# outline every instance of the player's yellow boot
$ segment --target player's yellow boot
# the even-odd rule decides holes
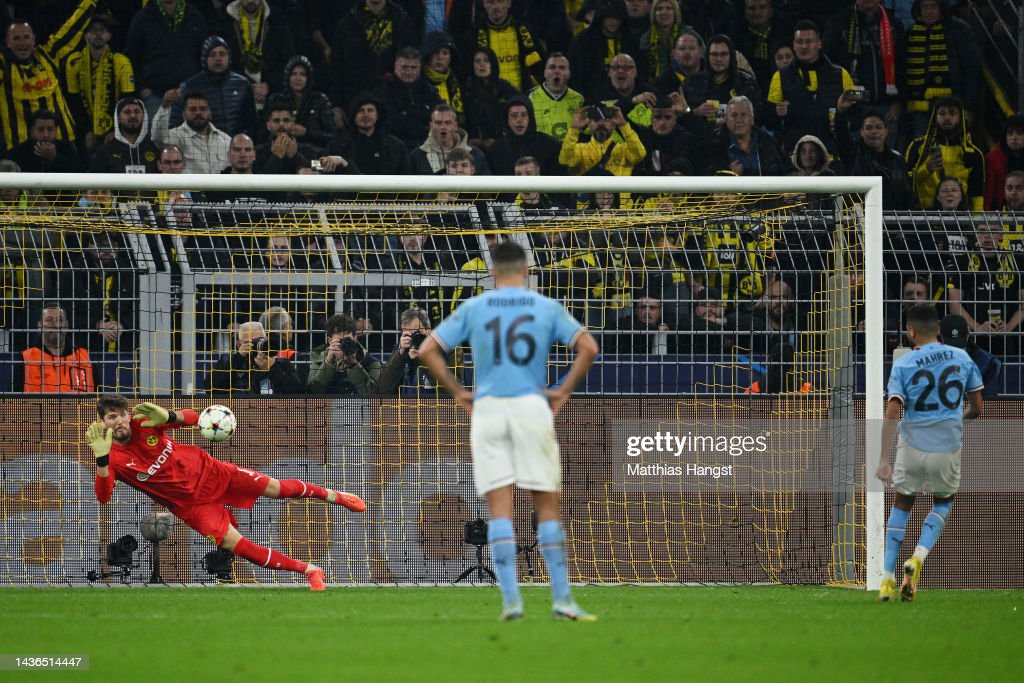
[[[919,580],[923,564],[920,558],[916,557],[912,557],[904,563],[904,578],[900,590],[900,596],[902,601],[913,601],[916,595]]]
[[[888,602],[893,600],[896,595],[896,586],[894,578],[884,578],[882,581],[878,596],[878,600],[881,602]]]

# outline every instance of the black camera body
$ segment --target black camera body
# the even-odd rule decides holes
[[[474,520],[464,523],[464,542],[476,546],[485,546],[488,542],[488,525],[486,521],[479,517]]]
[[[252,345],[252,351],[256,353],[269,353],[269,340],[265,337],[260,337],[253,340]]]
[[[341,351],[346,355],[355,355],[357,358],[361,356],[362,348],[360,344],[356,340],[349,338],[343,338],[340,343]]]
[[[419,331],[411,333],[410,339],[411,343],[411,347],[418,350],[422,343],[427,339],[427,335]]]

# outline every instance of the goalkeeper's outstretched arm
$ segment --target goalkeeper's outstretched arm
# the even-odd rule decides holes
[[[97,470],[94,485],[95,494],[99,503],[104,504],[108,503],[111,497],[114,486],[114,479],[109,470],[109,454],[112,447],[113,437],[113,430],[106,427],[100,420],[91,424],[85,435],[86,442],[94,454]]]
[[[136,406],[133,410],[133,418],[142,419],[141,426],[146,427],[153,427],[166,426],[171,427],[192,426],[198,423],[198,413],[191,410],[173,411],[148,402],[144,402]]]

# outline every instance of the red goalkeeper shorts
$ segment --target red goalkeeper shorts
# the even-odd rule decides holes
[[[237,521],[226,506],[246,509],[251,508],[267,487],[269,476],[228,463],[223,463],[225,475],[208,487],[216,490],[216,499],[210,502],[180,507],[174,511],[175,515],[193,529],[216,545],[222,542],[229,526],[237,526]]]

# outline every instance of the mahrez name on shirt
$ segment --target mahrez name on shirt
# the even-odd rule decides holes
[[[921,367],[945,360],[952,360],[954,356],[953,352],[949,350],[943,350],[931,353],[916,360],[916,366]]]

